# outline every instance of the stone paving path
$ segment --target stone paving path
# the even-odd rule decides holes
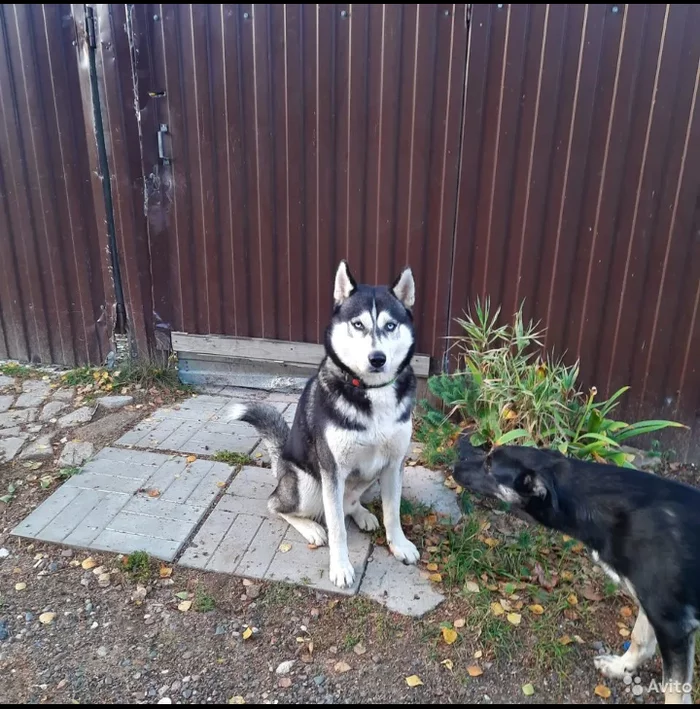
[[[235,400],[264,400],[277,407],[291,424],[298,400],[294,395],[227,388],[186,400],[178,406],[159,409],[98,454],[28,516],[12,533],[18,536],[99,551],[125,553],[141,550],[161,559],[197,569],[310,586],[327,592],[368,595],[398,612],[420,616],[437,605],[443,598],[415,567],[404,566],[381,547],[372,548],[370,535],[361,532],[348,520],[348,535],[351,559],[356,569],[356,584],[343,592],[328,581],[328,548],[311,549],[292,527],[268,514],[266,502],[275,485],[270,468],[262,466],[268,457],[254,429],[246,423],[222,421],[225,409]],[[460,515],[454,494],[444,487],[441,474],[417,466],[405,468],[404,498],[425,504],[456,522]],[[237,468],[210,459],[222,450],[252,457],[253,464]],[[38,394],[29,389],[27,403],[39,407]],[[379,494],[376,488],[365,495],[365,501]]]

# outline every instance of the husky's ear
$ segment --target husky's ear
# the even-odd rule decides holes
[[[391,287],[391,291],[404,306],[409,310],[413,307],[415,300],[415,284],[413,275],[410,267],[406,267],[398,278]]]
[[[336,273],[334,289],[334,298],[336,305],[340,305],[352,295],[356,289],[357,285],[355,280],[350,272],[347,262],[343,259],[340,263]]]

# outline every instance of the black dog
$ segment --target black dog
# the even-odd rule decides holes
[[[456,482],[466,489],[511,503],[543,526],[566,534],[589,546],[595,561],[618,583],[623,584],[640,606],[629,648],[623,656],[603,655],[595,658],[595,665],[606,677],[621,678],[655,655],[657,641],[662,655],[665,703],[692,703],[690,690],[694,666],[694,636],[700,624],[700,490],[642,471],[568,458],[555,451],[515,446],[496,447],[488,453],[472,446],[464,436],[459,443],[459,455],[453,476]]]

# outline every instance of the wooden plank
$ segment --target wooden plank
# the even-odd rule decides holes
[[[172,346],[175,352],[187,352],[190,356],[207,355],[264,361],[281,362],[317,366],[325,356],[325,347],[317,344],[281,341],[258,338],[246,338],[217,335],[195,335],[178,332],[172,332]],[[427,378],[429,374],[430,358],[424,355],[414,355],[412,364],[417,377]]]

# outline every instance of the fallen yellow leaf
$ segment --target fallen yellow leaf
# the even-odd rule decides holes
[[[219,481],[216,484],[216,486],[220,488],[224,488],[226,484],[225,482]]]
[[[464,618],[460,618],[455,620],[453,624],[455,628],[462,628],[465,626],[466,622]]]
[[[491,609],[492,613],[494,616],[498,616],[503,615],[505,611],[504,610],[500,603],[496,602],[492,602],[494,603],[491,603]]]
[[[434,572],[438,570],[438,565],[435,563],[428,563],[426,567],[428,571]]]
[[[520,625],[521,621],[521,615],[517,613],[509,613],[507,616],[507,620],[512,624],[516,626]]]
[[[493,548],[498,545],[499,541],[493,538],[488,537],[483,540],[485,544],[491,548]]]
[[[171,567],[161,566],[159,572],[160,579],[161,578],[169,578],[172,574],[173,570]]]
[[[470,592],[471,593],[478,593],[479,591],[479,587],[477,583],[472,581],[467,581],[466,584],[466,590]]]
[[[456,631],[452,629],[442,627],[442,635],[445,642],[449,645],[453,644],[458,638],[458,635]]]
[[[26,583],[22,582],[15,584],[15,590],[17,591],[21,591],[26,589],[27,585]]]
[[[442,578],[441,574],[437,573],[430,574],[429,579],[429,580],[433,582],[438,583],[442,582]]]
[[[231,697],[228,701],[228,704],[246,704],[245,699],[241,696],[239,695]]]
[[[606,699],[611,696],[611,690],[607,686],[603,685],[597,685],[594,690],[594,694],[598,696]]]
[[[573,538],[568,535],[564,534],[562,537],[563,541],[566,542],[570,541]]]
[[[522,688],[523,694],[526,696],[530,696],[534,695],[534,686],[530,683],[528,683],[522,686]]]
[[[253,633],[252,628],[248,627],[247,627],[244,631],[242,635],[243,639],[245,640],[249,639],[252,635]]]
[[[573,580],[574,576],[572,572],[564,570],[561,574],[562,580],[569,582]]]
[[[344,661],[340,661],[335,664],[334,669],[337,673],[345,673],[351,670],[351,666],[345,662]]]
[[[423,684],[422,680],[416,675],[412,675],[405,678],[406,684],[410,687],[415,687]]]
[[[581,553],[579,552],[583,551],[584,547],[583,543],[579,542],[572,547],[571,550],[576,553]]]
[[[285,553],[291,550],[292,546],[289,542],[284,542],[280,544],[279,549],[282,553]]]
[[[576,594],[571,593],[567,598],[568,603],[573,606],[578,604],[578,599],[576,595]]]
[[[536,615],[541,615],[544,613],[544,609],[541,605],[537,604],[533,604],[535,605],[529,605],[528,608],[530,611]]]
[[[567,645],[571,643],[573,641],[572,640],[569,635],[565,635],[560,638],[559,642],[563,645]]]
[[[632,611],[630,607],[625,606],[620,609],[620,613],[623,617],[628,618],[632,616]]]
[[[480,659],[483,655],[483,651],[479,650],[473,653],[475,654],[473,655],[475,659]]]
[[[620,628],[619,630],[619,634],[623,637],[627,637],[630,635],[630,631],[626,628]]]
[[[442,661],[441,660],[441,664],[445,666],[448,670],[452,671],[454,666],[453,661],[450,659],[446,659]]]
[[[483,674],[483,670],[478,666],[476,665],[472,665],[474,666],[469,666],[467,669],[468,674],[472,677],[476,677],[481,675]]]
[[[92,557],[88,557],[83,561],[81,565],[83,569],[88,570],[93,568],[98,565],[97,564],[97,563]]]
[[[43,624],[48,624],[52,623],[56,616],[56,613],[52,612],[43,612],[39,617],[39,621]]]
[[[198,458],[194,455],[191,455],[186,458],[187,465],[188,464],[190,464],[196,461],[197,459]]]
[[[185,612],[191,609],[192,601],[188,600],[186,600],[178,604],[178,610]]]

